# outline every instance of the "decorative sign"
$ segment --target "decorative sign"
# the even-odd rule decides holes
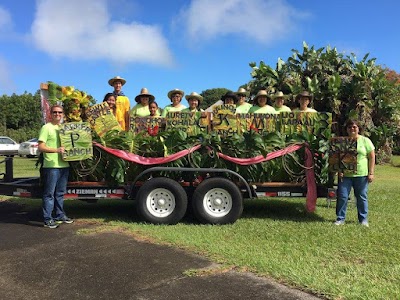
[[[280,121],[279,116],[279,114],[259,113],[250,114],[250,125],[249,130],[253,130],[261,134],[264,132],[273,132],[277,130],[277,126],[279,121]]]
[[[73,122],[69,123],[65,123],[60,125],[60,134],[61,144],[65,149],[63,156],[64,161],[78,161],[90,158],[93,156],[92,138],[90,126],[88,122]]]
[[[342,172],[352,173],[356,173],[357,169],[357,139],[352,138],[348,137],[335,137],[330,139],[329,158],[329,168],[331,172],[337,172],[344,173]]]
[[[156,135],[157,133],[165,128],[165,118],[163,117],[156,116],[154,117],[148,116],[146,117],[130,117],[130,130],[135,134],[137,134],[141,132],[147,132],[151,135]]]
[[[279,115],[280,116],[279,129],[282,134],[290,135],[294,133],[300,133],[304,131],[317,136],[320,136],[323,131],[331,128],[332,118],[331,113],[302,112],[280,112]]]
[[[91,106],[87,108],[86,113],[87,118],[89,123],[91,127],[100,137],[104,136],[107,131],[112,130],[122,130],[117,120],[109,107],[107,102],[102,102],[102,103]]]
[[[168,112],[166,120],[166,129],[177,129],[186,132],[190,136],[196,135],[200,133],[206,133],[209,131],[210,123],[210,113],[202,112]]]
[[[220,135],[225,136],[230,136],[236,133],[240,133],[240,123],[237,122],[236,114],[235,113],[236,109],[236,105],[218,105],[213,108],[212,127],[214,132],[216,132]]]

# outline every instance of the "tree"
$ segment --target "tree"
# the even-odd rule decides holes
[[[375,139],[374,143],[376,147],[388,147],[389,138],[373,134],[376,130],[388,136],[394,135],[392,128],[398,128],[400,108],[399,101],[400,97],[399,80],[391,70],[386,70],[375,64],[376,58],[370,58],[367,53],[359,62],[354,52],[347,56],[330,47],[316,49],[314,46],[309,47],[304,41],[302,52],[292,49],[293,54],[285,61],[279,58],[275,68],[266,65],[261,61],[258,67],[255,63],[249,63],[252,70],[251,74],[253,79],[249,84],[252,90],[256,88],[264,87],[271,92],[279,90],[290,96],[288,102],[293,104],[295,96],[302,90],[309,90],[314,96],[313,106],[319,111],[331,112],[333,117],[333,131],[339,135],[343,135],[342,125],[348,117],[359,119],[366,130],[366,134]]]
[[[200,95],[203,96],[203,100],[200,107],[203,109],[207,108],[216,102],[216,101],[221,100],[221,97],[229,91],[228,89],[224,88],[214,88],[212,89],[208,89],[204,91],[202,91]]]
[[[12,94],[11,96],[4,95],[0,97],[0,105],[2,109],[0,113],[0,122],[1,134],[6,135],[20,142],[25,141],[33,137],[37,137],[42,123],[40,104],[40,93],[39,91],[34,95],[26,92],[21,95]]]

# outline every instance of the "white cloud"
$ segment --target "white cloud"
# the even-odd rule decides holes
[[[11,69],[11,65],[5,60],[1,57],[0,58],[0,90],[1,92],[0,97],[2,94],[6,94],[10,92],[15,92],[15,84],[11,79],[11,75],[10,71]]]
[[[40,49],[55,57],[67,57],[77,59],[97,59],[108,60],[122,64],[132,62],[149,63],[167,66],[171,65],[173,60],[167,41],[163,36],[160,27],[135,23],[124,23],[112,21],[107,9],[107,0],[37,0],[37,8],[35,17],[32,27],[32,35],[35,45]]]
[[[278,40],[291,33],[296,28],[295,19],[304,17],[305,13],[297,12],[284,0],[193,0],[188,8],[184,9],[181,13],[180,16],[184,23],[189,37],[194,41],[200,42],[206,40],[210,40],[216,37],[231,34],[241,35],[245,37],[253,39],[264,44],[269,44]]]
[[[0,7],[0,31],[2,31],[9,28],[10,27],[12,27],[12,19],[10,13],[6,10],[4,8]]]

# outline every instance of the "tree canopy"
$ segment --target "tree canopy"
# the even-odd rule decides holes
[[[40,104],[40,92],[38,91],[33,95],[26,92],[21,95],[12,94],[11,96],[4,95],[0,97],[0,107],[2,108],[0,111],[0,134],[8,136],[19,142],[25,141],[38,136],[42,123]]]
[[[302,52],[292,49],[292,56],[285,61],[279,58],[275,67],[268,66],[262,60],[257,67],[255,62],[250,63],[252,79],[249,83],[250,91],[253,96],[259,89],[265,89],[272,94],[279,90],[289,96],[289,104],[294,105],[296,95],[301,91],[306,90],[312,93],[314,97],[312,105],[319,111],[331,112],[333,116],[333,131],[339,135],[344,135],[343,125],[348,118],[358,119],[365,130],[365,134],[371,138],[378,150],[382,152],[380,158],[390,155],[393,142],[393,136],[399,136],[400,124],[400,77],[393,71],[375,64],[376,58],[370,58],[368,53],[359,61],[354,53],[347,55],[338,52],[336,48],[329,47],[316,49],[304,42]]]

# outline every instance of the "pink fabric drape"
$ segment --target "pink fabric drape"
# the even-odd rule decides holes
[[[186,149],[165,157],[158,157],[154,158],[150,157],[145,157],[141,156],[122,150],[109,148],[95,142],[93,142],[94,145],[102,149],[107,152],[127,161],[128,161],[143,165],[155,165],[162,164],[174,161],[183,157],[199,149],[202,145],[197,145],[189,149]]]
[[[264,162],[284,155],[296,151],[301,148],[305,146],[305,151],[306,157],[305,161],[306,171],[307,195],[306,199],[306,208],[308,212],[314,212],[316,207],[317,194],[317,190],[313,165],[313,158],[312,153],[307,144],[295,144],[287,147],[283,149],[268,153],[266,157],[261,155],[251,158],[237,158],[228,156],[222,153],[217,153],[218,156],[223,159],[240,165],[249,165]]]

